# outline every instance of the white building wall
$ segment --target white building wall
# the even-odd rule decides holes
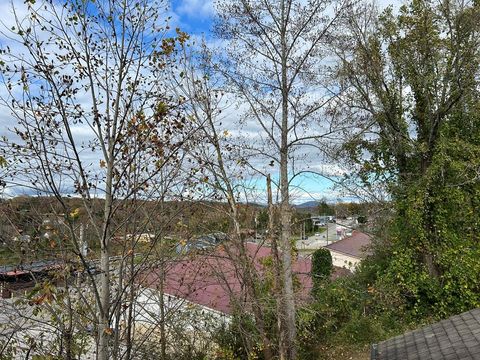
[[[184,324],[184,329],[195,330],[210,330],[214,327],[230,322],[230,316],[221,312],[215,310],[172,295],[163,294],[164,312],[167,324],[170,322],[176,325],[180,323]],[[135,304],[135,320],[146,325],[154,325],[158,324],[161,312],[160,307],[161,301],[159,292],[154,289],[146,288],[139,288]]]
[[[330,253],[332,257],[332,262],[334,266],[343,267],[348,269],[353,272],[362,259],[339,252],[329,249]]]

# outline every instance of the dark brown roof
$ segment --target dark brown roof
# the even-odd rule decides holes
[[[351,236],[350,236],[326,246],[326,248],[359,258],[363,258],[370,253],[368,248],[371,243],[371,237],[366,234],[356,230],[354,230]]]
[[[480,359],[480,309],[475,309],[449,318],[414,331],[409,332],[404,334],[379,343],[377,347],[373,346],[371,360],[378,360],[469,360]]]

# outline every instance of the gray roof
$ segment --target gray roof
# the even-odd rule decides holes
[[[365,257],[370,254],[371,236],[356,230],[354,230],[351,236],[346,237],[343,239],[332,243],[326,246],[325,247],[331,250],[339,252],[361,259]]]
[[[480,309],[475,309],[449,318],[414,331],[409,332],[382,342],[372,348],[371,360],[455,360],[480,359]]]

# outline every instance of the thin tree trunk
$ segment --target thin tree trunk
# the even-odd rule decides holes
[[[166,337],[165,320],[165,314],[164,291],[164,283],[165,279],[164,264],[163,257],[162,259],[161,270],[160,289],[159,287],[160,295],[159,299],[160,303],[160,334],[161,342],[160,347],[161,345],[161,360],[166,360],[166,341],[167,341]]]
[[[129,268],[130,266],[129,283],[128,310],[126,328],[126,337],[125,344],[126,348],[125,355],[125,359],[131,359],[132,350],[133,344],[133,339],[132,335],[134,323],[133,319],[134,315],[134,307],[133,309],[135,299],[134,280],[133,278],[135,269],[134,256],[133,251],[130,258]],[[132,247],[133,245],[133,239],[132,241]]]
[[[288,176],[287,169],[287,155],[282,154],[281,165],[281,192],[282,200],[280,210],[281,234],[281,239],[283,283],[283,299],[286,333],[287,359],[296,359],[296,315],[292,273],[292,258],[291,235],[291,213],[289,201]]]
[[[73,344],[73,311],[70,297],[70,293],[69,286],[67,281],[69,280],[65,279],[66,283],[66,289],[67,297],[66,295],[68,310],[68,320],[67,327],[65,330],[65,336],[64,334],[65,342],[65,359],[68,360],[72,360],[73,358],[73,348],[72,350]]]
[[[287,74],[287,57],[288,57],[286,28],[288,23],[285,0],[282,0],[281,5],[282,26],[281,33],[281,80],[282,102],[281,137],[280,160],[280,182],[281,204],[280,211],[281,239],[283,282],[283,299],[286,333],[287,359],[296,359],[296,331],[295,306],[292,274],[291,227],[291,213],[289,199],[288,158],[288,106],[289,88]]]
[[[112,190],[113,164],[112,157],[109,158],[107,165],[106,185],[105,190],[106,192],[104,208],[104,226],[101,244],[100,285],[101,289],[99,309],[99,315],[98,334],[99,338],[97,360],[109,360],[109,342],[110,332],[108,319],[110,307],[110,262],[109,243],[110,229],[109,225],[111,208],[113,203]]]
[[[115,312],[115,327],[113,351],[113,359],[118,360],[120,357],[120,326],[122,314],[122,303],[121,299],[122,295],[121,290],[123,287],[124,266],[123,259],[120,263],[120,267],[118,271],[118,285],[117,287],[119,290],[117,297]]]
[[[268,236],[271,246],[274,259],[274,269],[275,273],[274,280],[274,294],[276,297],[277,325],[279,337],[278,342],[280,359],[282,360],[286,359],[287,353],[285,333],[284,317],[283,310],[284,306],[282,302],[282,280],[281,263],[278,248],[277,239],[277,235],[275,231],[275,209],[274,211],[270,173],[267,176],[267,197],[269,221],[268,224]]]

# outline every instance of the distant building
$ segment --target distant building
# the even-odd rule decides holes
[[[150,233],[142,233],[138,234],[127,234],[126,236],[126,240],[130,240],[134,239],[137,242],[146,243],[150,243],[155,237],[155,235]]]
[[[214,247],[208,252],[196,252],[167,262],[160,268],[147,271],[139,277],[136,292],[137,296],[134,303],[135,332],[148,333],[153,340],[161,324],[167,329],[175,329],[182,328],[187,334],[191,333],[191,337],[186,337],[193,348],[197,346],[198,342],[210,344],[214,351],[217,331],[230,322],[233,314],[238,306],[248,312],[252,310],[249,296],[244,283],[236,256],[238,249],[227,243]],[[296,303],[304,303],[311,300],[310,292],[312,287],[311,273],[311,258],[300,256],[291,265],[296,278],[295,297]],[[247,241],[244,248],[260,278],[267,271],[265,267],[271,260],[271,248]],[[335,267],[331,279],[352,274],[348,269]],[[166,314],[165,322],[159,317],[161,313]],[[175,331],[166,331],[175,337]],[[214,358],[214,353],[212,353],[207,358]]]
[[[208,234],[199,236],[189,241],[185,241],[178,244],[175,251],[179,254],[185,254],[192,251],[204,251],[212,249],[212,250],[217,246],[224,242],[224,241],[228,240],[228,236],[224,233],[219,232]]]
[[[357,265],[370,253],[371,237],[367,234],[354,230],[351,235],[328,245],[325,247],[331,252],[332,257],[333,266],[344,267],[352,271],[354,271]]]
[[[335,216],[323,216],[317,215],[319,216],[312,216],[311,218],[313,227],[314,226],[326,226],[327,223],[330,223],[335,221]]]

